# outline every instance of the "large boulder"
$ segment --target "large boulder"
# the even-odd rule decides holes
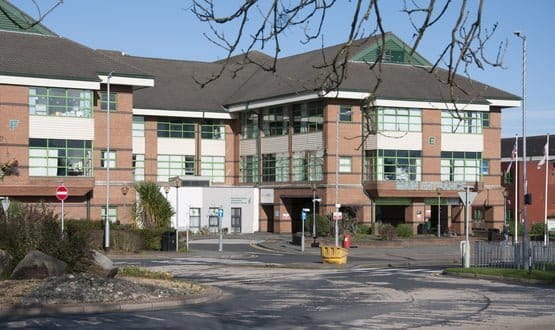
[[[104,277],[113,278],[117,274],[118,270],[114,265],[111,259],[96,250],[92,250],[89,256],[87,271],[96,275]]]
[[[65,274],[68,266],[66,263],[51,256],[45,254],[39,251],[34,250],[29,252],[18,264],[15,268],[10,277],[12,279],[43,279],[48,277],[59,276]]]
[[[12,259],[11,255],[6,251],[0,249],[0,278],[4,278],[9,276],[10,267]]]

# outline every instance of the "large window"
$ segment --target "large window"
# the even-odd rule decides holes
[[[92,118],[92,92],[87,90],[56,88],[31,87],[29,90],[29,109],[31,115],[60,116],[81,117],[88,118]]]
[[[482,165],[481,152],[453,152],[443,151],[441,154],[441,180],[444,181],[463,182],[474,181],[480,181],[481,177],[481,172],[483,169]]]
[[[158,163],[158,181],[167,181],[171,177],[177,176],[194,175],[195,173],[195,161],[194,156],[190,155],[158,155],[157,159]]]
[[[274,108],[268,109],[263,112],[263,119],[262,121],[264,136],[280,136],[288,134],[289,122],[289,117],[288,113],[287,108],[278,107],[280,108]]]
[[[211,182],[217,183],[221,183],[225,182],[225,157],[221,156],[201,156],[201,176],[211,177]]]
[[[287,154],[263,154],[263,170],[262,180],[265,182],[284,182],[289,181],[289,159]]]
[[[457,111],[459,112],[444,110],[443,112],[442,110],[441,127],[442,132],[453,133],[480,134],[484,127],[489,127],[489,112]]]
[[[207,122],[202,124],[201,129],[201,139],[221,140],[225,139],[225,126],[223,122],[215,121],[211,122]]]
[[[200,229],[201,219],[200,212],[200,208],[190,208],[189,211],[189,219],[190,227],[193,228]]]
[[[422,162],[421,157],[421,151],[413,150],[368,150],[366,153],[366,179],[372,181],[421,181]]]
[[[246,183],[255,183],[259,182],[258,173],[259,175],[258,164],[258,156],[241,156],[240,163],[241,178],[241,182]]]
[[[109,101],[107,97],[107,92],[99,92],[99,98],[100,106],[101,110],[105,111],[108,109],[108,105],[109,103],[110,111],[116,111],[117,109],[117,93],[110,92],[110,94]]]
[[[92,176],[92,141],[86,140],[41,139],[31,138],[29,141],[29,176]]]
[[[323,151],[305,151],[303,152],[298,152],[293,154],[293,161],[292,165],[293,175],[293,181],[319,181],[323,180]]]
[[[253,139],[258,137],[258,114],[252,111],[249,111],[241,113],[241,139]]]
[[[135,181],[144,181],[145,177],[145,170],[144,172],[145,164],[145,155],[143,154],[133,154],[132,157],[132,162],[133,176]]]
[[[132,129],[132,136],[135,137],[144,137],[145,135],[145,126],[144,117],[142,116],[133,116]]]
[[[323,106],[321,102],[313,102],[309,103],[299,104],[294,105],[293,112],[293,127],[294,133],[306,133],[317,132],[322,131],[323,127]]]
[[[179,120],[173,120],[169,121],[158,121],[157,130],[157,137],[176,138],[188,138],[193,139],[195,136],[195,125],[192,123]]]
[[[397,108],[379,107],[375,109],[377,117],[377,125],[378,131],[388,131],[411,132],[421,132],[422,115],[420,109]]]

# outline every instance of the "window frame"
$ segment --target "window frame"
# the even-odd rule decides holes
[[[202,155],[200,165],[201,176],[205,176],[210,177],[212,183],[225,183],[226,174],[225,173],[225,156],[220,156]]]
[[[132,154],[132,165],[133,177],[134,181],[144,181],[145,179],[145,154]],[[138,166],[141,165],[142,163],[142,166]]]
[[[118,221],[118,207],[113,205],[108,205],[108,214],[107,216],[110,223],[117,223]],[[106,205],[102,205],[101,208],[100,218],[103,223],[105,222],[106,218]]]
[[[341,105],[339,109],[339,121],[342,122],[352,122],[352,115],[353,113],[352,106],[348,105]]]
[[[157,138],[167,138],[190,139],[195,139],[195,125],[193,122],[176,119],[171,119],[173,120],[165,121],[159,120],[157,123]]]
[[[85,177],[93,177],[93,140],[87,140],[46,139],[41,138],[29,138],[28,156],[29,158],[29,177],[39,176],[60,177],[76,176]]]
[[[165,154],[157,154],[157,175],[158,181],[167,181],[170,177],[181,176],[190,176],[195,175],[196,169],[196,161],[194,155],[187,155]]]
[[[470,182],[481,181],[482,177],[482,152],[469,152],[441,151],[440,170],[441,181],[458,182]]]
[[[293,134],[303,134],[319,132],[323,132],[324,114],[324,107],[322,102],[318,101],[303,103],[293,105]]]
[[[99,91],[98,94],[98,100],[99,106],[101,111],[106,112],[108,103],[110,104],[110,112],[116,112],[118,109],[118,93],[116,92],[112,92],[111,90],[110,95],[109,102],[107,102],[107,91]]]
[[[36,86],[28,88],[29,115],[42,116],[57,116],[83,118],[93,118],[93,93],[91,90],[50,87],[40,87]],[[71,95],[78,93],[80,96]]]
[[[416,108],[385,107],[384,107],[376,107],[375,110],[376,115],[375,116],[377,123],[377,130],[380,132],[386,131],[403,132],[422,132],[422,109]]]
[[[112,169],[117,167],[117,153],[116,151],[111,149],[107,158],[108,149],[103,149],[102,151],[101,149],[100,162],[100,167],[102,168],[106,168],[108,167]]]
[[[339,167],[338,169],[339,173],[352,173],[352,157],[350,156],[343,156],[339,157]]]
[[[201,208],[196,207],[192,207],[190,208],[189,209],[189,220],[190,228],[196,229],[200,229],[201,227]],[[198,225],[195,225],[195,223],[193,220],[193,219],[197,219],[198,221]],[[197,210],[198,212],[198,214],[194,214],[192,213],[196,213]]]
[[[365,156],[365,167],[366,171],[365,175],[367,181],[399,181],[420,182],[422,179],[422,154],[420,150],[406,150],[384,149],[378,149],[376,150],[367,150]],[[407,179],[398,178],[405,175]],[[403,173],[399,169],[407,169]]]

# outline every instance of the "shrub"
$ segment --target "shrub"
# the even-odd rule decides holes
[[[391,240],[395,238],[396,236],[396,230],[394,226],[390,224],[382,224],[380,227],[379,231],[380,235],[383,240]]]
[[[531,226],[529,234],[531,236],[529,237],[540,238],[538,237],[543,237],[545,232],[545,224],[543,223],[535,223]]]
[[[396,229],[396,233],[397,237],[404,238],[409,238],[413,237],[413,230],[411,225],[409,224],[399,224]]]
[[[316,218],[316,232],[318,237],[326,237],[330,235],[331,231],[331,224],[329,218],[325,216],[318,214],[317,214],[315,218]],[[313,221],[313,217],[310,213],[307,217],[307,221],[305,221],[305,231],[307,232],[312,233]]]
[[[167,231],[172,230],[168,228],[145,228],[138,230],[138,232],[143,241],[143,248],[147,250],[154,250],[158,251],[161,250],[161,246],[162,234]]]
[[[369,225],[363,224],[359,224],[357,230],[356,234],[362,234],[366,235],[371,234],[371,229]]]
[[[136,214],[136,221],[139,228],[166,228],[170,226],[171,217],[175,214],[170,204],[162,194],[159,187],[154,182],[141,182],[134,185],[139,195],[139,201],[135,210]]]
[[[143,240],[140,235],[140,234],[135,231],[131,231],[127,229],[119,229],[110,232],[110,245],[111,249],[120,251],[129,252],[137,252],[143,248]]]

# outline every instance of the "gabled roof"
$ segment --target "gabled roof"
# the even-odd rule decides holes
[[[19,9],[6,0],[0,0],[0,30],[29,33],[48,35],[54,36],[56,34],[41,24],[36,22],[36,20]]]
[[[114,76],[137,77],[152,79],[143,73],[143,71],[115,61],[99,52],[62,37],[37,34],[17,33],[4,31],[0,31],[0,75],[34,77],[53,79],[80,80],[85,81],[100,81],[99,75],[106,75],[111,71]]]

